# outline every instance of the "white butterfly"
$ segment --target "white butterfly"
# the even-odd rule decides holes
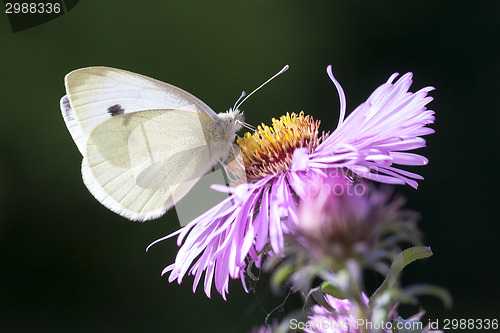
[[[118,69],[103,67],[88,67],[71,72],[65,76],[66,95],[60,101],[61,110],[67,127],[83,157],[82,166],[83,181],[93,195],[107,208],[131,220],[143,221],[158,218],[174,205],[174,199],[182,198],[215,163],[225,161],[230,153],[237,131],[243,126],[243,113],[236,107],[226,112],[217,114],[208,106],[190,93],[171,85],[137,74]]]

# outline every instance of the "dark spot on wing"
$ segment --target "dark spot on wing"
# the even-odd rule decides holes
[[[115,104],[107,109],[108,113],[113,117],[115,116],[122,115],[123,114],[125,110],[119,104]]]
[[[66,94],[61,100],[61,104],[62,110],[64,113],[64,115],[68,121],[70,121],[74,120],[70,103],[68,98]]]

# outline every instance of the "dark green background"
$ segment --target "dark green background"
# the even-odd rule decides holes
[[[448,287],[455,297],[455,307],[447,312],[436,299],[422,298],[424,306],[429,310],[426,318],[498,318],[499,300],[498,128],[499,124],[499,1],[163,1],[92,1],[82,1],[71,11],[47,23],[12,34],[6,14],[0,14],[1,57],[0,62],[1,97],[0,158],[0,332],[154,332],[197,331],[242,332],[265,319],[259,301],[268,312],[278,304],[278,299],[268,300],[267,281],[259,283],[257,295],[243,293],[239,280],[230,284],[229,301],[224,302],[216,292],[208,300],[200,289],[193,295],[191,276],[180,286],[159,276],[163,267],[175,260],[175,240],[163,242],[145,254],[147,244],[177,228],[175,211],[158,220],[142,224],[130,222],[101,206],[89,193],[81,181],[80,166],[81,158],[65,127],[59,108],[59,99],[64,93],[63,76],[73,69],[94,65],[106,65],[140,73],[177,85],[199,97],[218,112],[231,107],[242,90],[251,90],[287,63],[292,68],[245,103],[246,121],[255,125],[288,112],[303,110],[322,120],[324,130],[334,129],[338,115],[338,97],[324,70],[330,63],[347,96],[348,110],[352,110],[394,72],[415,72],[413,91],[430,84],[438,88],[429,107],[437,112],[436,133],[428,138],[428,147],[422,151],[431,160],[427,167],[413,168],[426,177],[417,191],[405,186],[396,189],[408,197],[408,206],[423,213],[420,226],[435,254],[430,260],[409,265],[402,283],[426,282]]]

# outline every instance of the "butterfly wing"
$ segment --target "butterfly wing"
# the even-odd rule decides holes
[[[203,174],[217,162],[217,156],[212,155],[203,133],[215,123],[211,118],[192,112],[181,110],[151,110],[116,116],[94,129],[89,138],[87,145],[87,151],[82,164],[82,171],[84,182],[94,196],[105,206],[115,212],[132,220],[147,220],[156,218],[162,215],[190,190]]]
[[[115,116],[146,110],[170,109],[185,110],[202,114],[215,120],[217,115],[210,107],[191,94],[177,87],[141,75],[126,71],[107,67],[89,67],[70,72],[65,78],[66,95],[60,101],[61,110],[68,129],[80,152],[84,155],[87,141],[90,134],[96,127]]]
[[[146,220],[159,217],[190,190],[196,182],[217,160],[207,144],[205,134],[213,128],[217,115],[205,104],[194,96],[174,86],[134,73],[106,67],[90,67],[71,72],[65,77],[66,94],[61,100],[61,109],[68,129],[83,157],[82,172],[84,182],[91,192],[104,206],[121,215],[133,220]]]

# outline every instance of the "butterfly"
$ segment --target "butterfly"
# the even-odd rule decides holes
[[[181,89],[145,76],[118,69],[103,67],[89,67],[70,72],[65,78],[66,95],[60,100],[61,111],[66,125],[83,158],[81,169],[84,183],[95,198],[111,210],[131,220],[144,221],[160,217],[191,189],[200,178],[217,163],[226,160],[232,148],[232,144],[244,121],[243,113],[236,108],[218,114],[196,97]]]

